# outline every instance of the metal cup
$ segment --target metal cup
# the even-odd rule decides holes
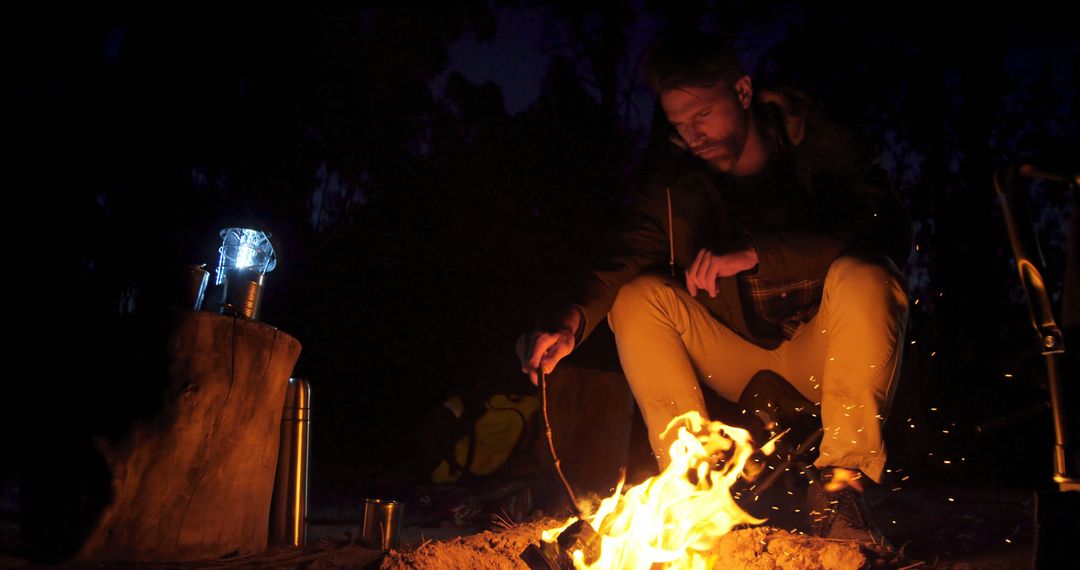
[[[187,282],[185,300],[186,307],[197,311],[201,309],[203,304],[205,293],[208,283],[209,273],[205,268],[205,264],[188,266],[187,271]]]
[[[360,536],[360,544],[368,548],[382,550],[389,550],[399,547],[403,505],[397,501],[378,499],[365,499]]]

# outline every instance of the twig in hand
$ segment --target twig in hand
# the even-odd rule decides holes
[[[553,461],[556,472],[570,500],[571,509],[574,515],[580,520],[584,520],[584,515],[578,506],[576,497],[570,485],[564,475],[561,469],[561,465],[554,446],[551,427],[548,415],[548,409],[546,389],[546,376],[543,370],[540,368],[538,386],[541,402],[541,408],[548,448]]]

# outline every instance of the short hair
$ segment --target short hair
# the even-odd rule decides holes
[[[708,87],[721,83],[732,85],[745,73],[737,55],[729,42],[720,35],[702,32],[663,35],[648,51],[644,60],[645,79],[654,92],[658,93],[684,86]]]

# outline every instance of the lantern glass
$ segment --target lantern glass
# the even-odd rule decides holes
[[[255,272],[264,274],[273,270],[276,265],[276,258],[273,246],[269,240],[269,234],[259,230],[240,228],[226,228],[221,231],[222,245],[219,249],[220,256],[216,276],[215,285],[220,285],[225,282],[229,272],[244,269],[249,269]]]

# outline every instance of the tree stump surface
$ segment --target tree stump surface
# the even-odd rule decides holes
[[[115,446],[99,443],[111,469],[113,496],[76,558],[82,560],[170,561],[203,560],[257,553],[267,548],[269,514],[279,443],[279,433],[286,388],[301,349],[299,341],[275,328],[263,323],[201,311],[174,312],[175,321],[167,342],[168,370],[163,406],[158,415],[136,424],[126,439]]]
[[[624,376],[618,373],[571,366],[559,366],[547,377],[548,391],[548,412],[554,444],[563,472],[578,495],[594,493],[607,497],[618,481],[620,472],[627,462],[633,413],[633,398]]]

